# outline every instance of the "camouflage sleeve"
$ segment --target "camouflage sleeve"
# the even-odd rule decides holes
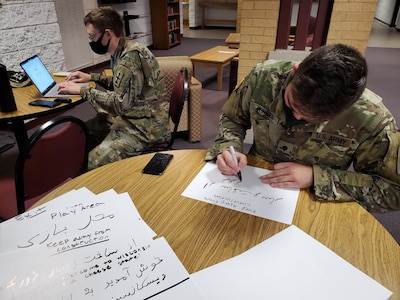
[[[134,106],[133,102],[141,100],[143,101],[146,99],[141,99],[142,91],[144,84],[144,76],[141,68],[141,64],[139,56],[136,51],[130,51],[118,64],[113,70],[113,81],[114,91],[105,92],[92,88],[81,88],[81,96],[92,104],[98,113],[105,113],[114,116],[124,115],[130,112]],[[101,81],[101,76],[98,77]]]
[[[251,95],[251,83],[250,85],[251,74],[244,79],[244,80],[232,93],[223,107],[219,122],[219,132],[213,144],[208,149],[205,159],[208,160],[214,160],[218,154],[227,149],[232,145],[236,150],[236,151],[243,152],[243,142],[247,129],[249,129],[251,125],[250,123],[249,110]]]
[[[250,103],[256,99],[266,103],[272,100],[274,97],[276,82],[279,78],[279,74],[287,73],[293,69],[293,62],[289,61],[283,61],[267,60],[257,64],[249,73],[232,93],[222,109],[222,114],[219,123],[219,132],[214,143],[208,149],[206,156],[206,160],[214,160],[218,154],[227,149],[232,145],[237,151],[243,152],[243,142],[247,129],[251,128],[250,107]]]
[[[95,109],[97,113],[102,114],[109,114],[109,110],[102,106],[100,103],[104,103],[108,101],[109,101],[109,97],[108,92],[106,92],[96,89],[92,87],[82,86],[80,92],[82,98],[90,102]]]
[[[378,134],[362,143],[359,148],[354,165],[354,171],[332,169],[332,168],[324,166],[313,166],[314,174],[314,186],[315,194],[319,199],[330,201],[334,200],[339,201],[356,201],[361,205],[370,211],[378,211],[382,212],[390,210],[400,210],[400,146],[400,132],[392,122],[390,130],[383,130]]]
[[[113,77],[111,76],[106,76],[96,73],[91,73],[91,80],[99,84],[103,87],[108,90],[114,90],[113,85]]]

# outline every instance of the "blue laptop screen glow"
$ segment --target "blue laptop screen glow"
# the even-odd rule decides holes
[[[44,94],[51,85],[55,82],[51,75],[46,68],[40,59],[37,55],[36,55],[21,63],[21,66],[34,83],[38,89],[40,93]]]

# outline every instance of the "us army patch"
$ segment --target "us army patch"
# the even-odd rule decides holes
[[[342,136],[330,134],[331,133],[319,132],[315,132],[311,134],[311,139],[315,141],[324,142],[328,144],[332,144],[341,146],[345,147],[349,147],[351,143],[351,139],[350,138],[346,138]]]

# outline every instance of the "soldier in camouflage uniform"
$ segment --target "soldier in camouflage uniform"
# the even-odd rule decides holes
[[[121,17],[112,7],[101,7],[89,13],[84,19],[92,50],[99,54],[110,53],[113,76],[105,76],[98,74],[87,74],[79,71],[71,73],[60,87],[59,91],[69,93],[80,94],[82,98],[89,101],[97,112],[97,116],[87,122],[91,138],[91,150],[89,154],[89,170],[105,164],[143,153],[147,149],[165,144],[170,140],[169,123],[169,102],[166,96],[164,80],[157,61],[153,54],[143,45],[123,36],[123,25]],[[82,87],[76,83],[94,81],[109,90],[103,91],[87,86]]]
[[[258,64],[234,91],[224,106],[220,121],[220,131],[215,141],[208,149],[206,160],[215,160],[221,172],[225,174],[235,174],[247,164],[247,159],[243,152],[242,144],[247,129],[252,128],[254,133],[254,140],[250,153],[275,164],[274,169],[271,173],[260,177],[261,181],[274,187],[291,188],[310,188],[320,200],[333,201],[356,201],[370,211],[400,210],[400,133],[391,114],[383,104],[381,98],[366,88],[367,66],[365,60],[357,50],[341,44],[323,46],[315,50],[299,65],[286,61],[265,61]],[[235,164],[228,149],[231,144],[237,151],[238,165]],[[352,163],[354,171],[348,170]]]

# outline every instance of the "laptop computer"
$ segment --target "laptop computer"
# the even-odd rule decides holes
[[[20,63],[20,65],[22,68],[32,81],[43,97],[63,97],[78,96],[76,95],[61,94],[57,92],[58,88],[58,84],[56,82],[53,78],[51,74],[38,56],[39,55],[35,55],[31,57]],[[88,83],[84,83],[81,85],[88,85]]]

